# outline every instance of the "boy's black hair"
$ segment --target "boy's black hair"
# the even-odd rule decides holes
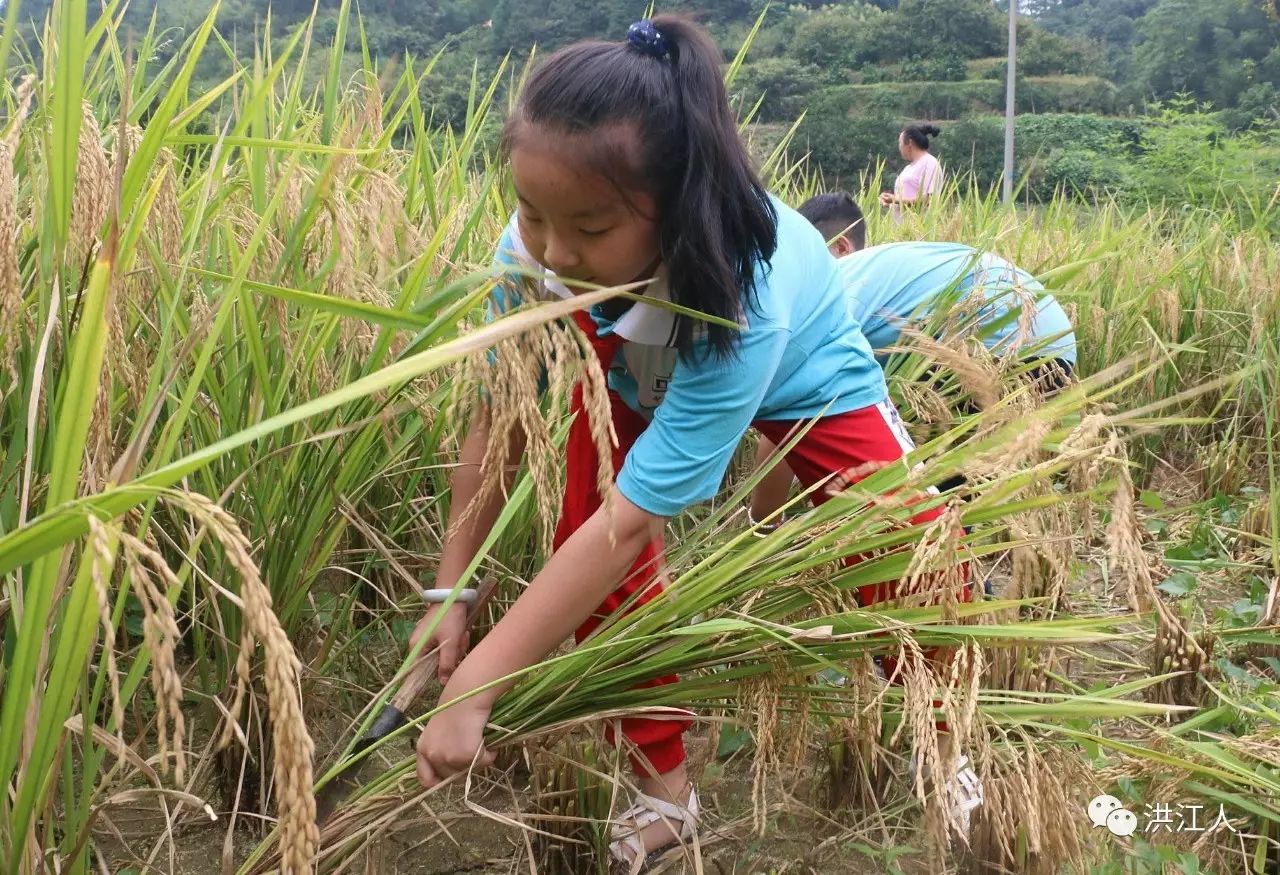
[[[853,244],[857,251],[866,248],[866,224],[863,213],[855,200],[849,193],[841,191],[821,194],[813,197],[800,206],[798,212],[803,216],[821,232],[825,240],[829,241],[838,236],[843,235]]]
[[[903,129],[902,136],[922,150],[928,151],[930,147],[930,138],[938,136],[941,132],[940,128],[936,125],[930,124],[922,124],[920,125],[909,125]]]
[[[672,301],[701,312],[738,322],[756,299],[756,271],[769,263],[777,246],[777,214],[739,136],[723,82],[720,51],[706,31],[683,16],[663,15],[652,18],[652,27],[660,36],[659,48],[628,42],[581,41],[556,51],[531,74],[503,131],[503,148],[509,154],[533,129],[562,139],[580,166],[609,180],[623,192],[647,191],[656,200],[661,258],[667,268]],[[735,351],[739,331],[707,323],[707,339],[714,353],[722,357]],[[683,355],[691,353],[695,324],[690,318],[679,317],[674,340]]]

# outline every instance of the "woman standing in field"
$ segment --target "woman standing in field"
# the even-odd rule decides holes
[[[574,315],[608,378],[616,482],[605,506],[597,486],[598,455],[580,383],[572,396],[573,421],[566,450],[566,490],[550,559],[490,633],[466,654],[465,607],[430,608],[415,637],[434,624],[427,646],[440,648],[441,703],[455,703],[429,720],[417,744],[419,778],[426,787],[494,757],[482,747],[485,724],[503,686],[473,692],[540,661],[572,634],[580,641],[611,614],[659,595],[663,530],[667,519],[715,494],[741,436],[752,425],[779,443],[796,423],[822,416],[788,456],[803,482],[852,481],[911,449],[868,344],[846,307],[835,265],[817,229],[765,191],[740,140],[721,77],[719,52],[707,33],[680,16],[662,16],[633,24],[625,42],[582,42],[555,52],[530,76],[503,134],[519,205],[498,245],[497,262],[513,275],[534,273],[543,292],[568,298],[576,282],[608,287],[643,281],[643,294],[728,320],[739,329],[677,317],[667,309],[621,299]],[[611,853],[637,870],[655,850],[692,838],[699,819],[698,799],[685,770],[684,720],[622,719],[621,724],[641,793],[615,829]],[[492,436],[523,453],[524,435],[489,435],[489,417],[481,415],[463,442],[461,463],[453,476],[450,521],[436,587],[454,588],[501,511],[501,493],[470,507],[480,492],[480,468]],[[496,310],[512,307],[519,293],[513,278],[497,296]],[[941,507],[918,513],[916,522],[938,518]]]
[[[909,125],[901,131],[898,140],[898,146],[901,157],[908,162],[908,166],[898,175],[893,192],[883,192],[880,197],[880,205],[893,208],[895,218],[899,216],[902,207],[924,206],[930,197],[939,193],[942,188],[944,175],[940,162],[930,151],[930,138],[936,137],[941,133],[940,128],[933,124]]]

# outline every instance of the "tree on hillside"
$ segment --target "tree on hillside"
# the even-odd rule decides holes
[[[970,58],[986,57],[1002,53],[1005,46],[1005,25],[1000,15],[988,0],[901,0],[896,14],[901,26],[900,33],[904,41],[898,49],[908,54],[919,49],[921,54],[942,52],[953,53]]]
[[[1020,7],[1038,23],[1048,30],[1067,36],[1085,38],[1102,44],[1106,50],[1111,77],[1119,81],[1127,80],[1134,43],[1138,40],[1137,22],[1157,4],[1158,0],[1022,0]]]
[[[1140,41],[1134,50],[1134,68],[1148,92],[1162,98],[1185,92],[1220,106],[1233,106],[1244,92],[1258,83],[1280,84],[1280,21],[1268,14],[1268,0],[1161,0],[1138,24]]]

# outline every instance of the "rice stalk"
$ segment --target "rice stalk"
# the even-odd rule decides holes
[[[173,499],[200,521],[225,551],[229,562],[241,577],[240,599],[244,622],[237,660],[234,698],[220,744],[225,747],[235,738],[230,720],[238,719],[248,681],[250,657],[259,643],[264,651],[264,677],[271,720],[275,786],[279,816],[283,873],[310,872],[317,851],[318,837],[312,771],[314,745],[306,726],[299,689],[300,662],[272,608],[272,596],[259,577],[249,544],[232,517],[224,510],[198,493],[187,493]]]
[[[1089,796],[1083,791],[1091,782],[1079,759],[1060,749],[1042,750],[1033,739],[1012,734],[976,756],[976,768],[983,783],[985,801],[973,814],[969,871],[974,873],[996,871],[1049,875],[1070,867],[1076,871],[1087,871],[1081,820],[1076,814],[1086,808]]]

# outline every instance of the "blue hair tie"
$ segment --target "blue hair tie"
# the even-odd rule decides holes
[[[668,54],[668,44],[666,39],[656,28],[650,19],[644,19],[631,25],[628,30],[627,41],[631,47],[644,54],[657,58],[665,58]]]

